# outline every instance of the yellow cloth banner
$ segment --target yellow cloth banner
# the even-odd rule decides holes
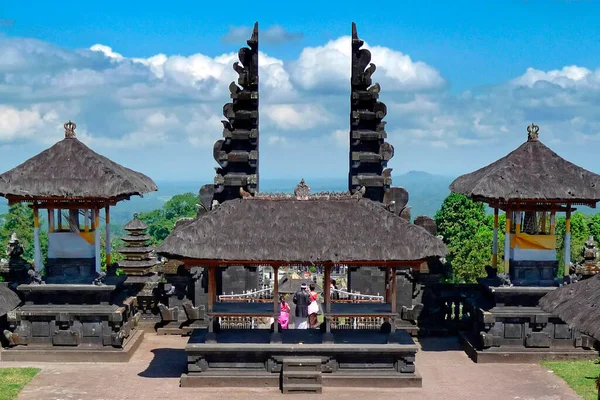
[[[94,245],[95,243],[95,232],[93,231],[89,231],[87,232],[80,232],[80,236],[87,242],[91,245]]]
[[[556,247],[556,235],[531,235],[523,233],[516,234],[511,234],[511,248],[515,248],[517,246],[522,249],[550,250],[554,250]]]

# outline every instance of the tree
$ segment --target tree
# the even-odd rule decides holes
[[[31,262],[34,258],[34,214],[32,209],[25,203],[16,203],[10,207],[7,214],[1,215],[2,224],[0,228],[0,251],[4,250],[12,233],[15,232],[20,242],[23,246],[24,250],[23,258]],[[41,219],[40,220],[39,237],[42,256],[42,260],[45,260],[47,256],[48,242],[47,232]]]
[[[187,218],[196,217],[197,211],[198,197],[192,193],[187,193],[176,195],[166,202],[162,209],[155,210],[150,212],[140,214],[138,217],[148,225],[148,233],[151,237],[151,243],[156,245],[161,243],[172,231],[177,221],[182,218]]]
[[[453,193],[448,196],[435,216],[435,220],[438,228],[438,233],[442,235],[449,251],[447,259],[451,266],[454,281],[467,282],[475,282],[478,277],[485,276],[485,266],[491,264],[493,236],[493,216],[485,215],[485,207],[484,203],[474,202],[463,195]],[[503,235],[501,229],[499,229],[498,247],[500,251],[497,259],[501,260]],[[504,218],[499,218],[499,227],[503,226]]]

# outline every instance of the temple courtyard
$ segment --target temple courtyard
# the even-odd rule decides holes
[[[276,388],[252,389],[228,388],[179,388],[180,375],[186,370],[186,356],[184,348],[188,338],[176,336],[159,336],[147,333],[142,344],[128,363],[68,363],[0,362],[0,367],[37,367],[41,369],[37,376],[23,389],[18,398],[23,400],[84,399],[88,400],[137,398],[150,399],[176,398],[181,399],[220,399],[279,398],[284,395]],[[542,366],[534,364],[475,364],[467,356],[455,338],[420,339],[416,363],[417,371],[423,376],[423,388],[386,389],[324,388],[322,395],[301,394],[302,396],[344,399],[355,399],[359,396],[367,396],[371,399],[397,398],[424,399],[522,399],[567,400],[580,398],[565,382]]]

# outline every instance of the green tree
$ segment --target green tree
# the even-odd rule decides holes
[[[1,219],[2,223],[0,230],[0,251],[4,250],[12,233],[16,232],[21,244],[23,245],[24,251],[23,258],[31,262],[34,258],[34,214],[32,209],[25,203],[18,203],[11,206],[7,214],[2,215]],[[39,231],[40,245],[43,260],[47,258],[48,240],[47,231],[44,227],[44,222],[40,219],[40,227]]]
[[[198,197],[192,193],[186,193],[184,194],[176,195],[166,202],[162,209],[155,210],[150,212],[142,213],[138,217],[148,225],[148,233],[151,237],[151,243],[156,245],[161,243],[172,231],[177,221],[182,218],[196,217],[197,212]]]
[[[589,233],[594,236],[594,239],[597,243],[599,239],[600,241],[600,213],[599,213],[592,215],[588,220],[588,225]]]
[[[493,230],[493,215],[486,215],[484,203],[474,202],[465,196],[453,193],[448,196],[435,216],[435,220],[438,228],[438,233],[442,235],[449,251],[447,259],[451,266],[454,281],[473,282],[479,277],[485,276],[485,266],[491,264],[492,256]],[[499,216],[499,236],[498,241],[499,255],[497,259],[501,260],[503,235],[502,227],[505,220],[504,216]]]

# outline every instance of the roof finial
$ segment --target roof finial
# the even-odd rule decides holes
[[[297,185],[294,191],[294,195],[295,195],[297,200],[308,200],[308,199],[310,195],[310,190],[309,186],[305,183],[304,179],[301,179],[300,183]]]
[[[528,141],[536,141],[540,140],[538,138],[539,126],[536,125],[532,123],[532,124],[527,127],[528,137]]]
[[[76,138],[75,130],[76,128],[76,124],[73,122],[69,120],[68,122],[64,124],[65,132],[65,138]]]

